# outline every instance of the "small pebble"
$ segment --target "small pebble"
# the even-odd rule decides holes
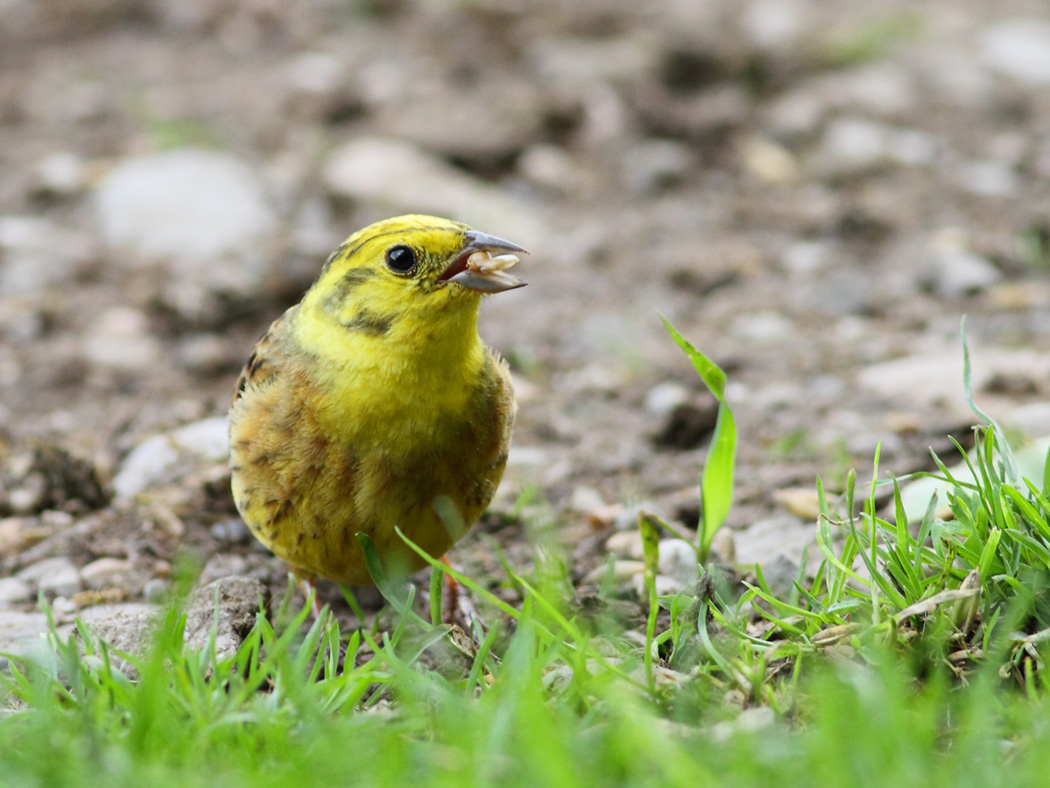
[[[83,340],[83,349],[86,360],[98,365],[126,370],[145,369],[161,355],[160,343],[150,334],[149,321],[145,314],[131,307],[119,306],[104,311],[91,322],[91,326]]]
[[[570,507],[574,512],[583,513],[604,509],[606,506],[606,502],[598,491],[592,487],[584,486],[574,488],[570,503]]]
[[[1029,402],[1012,410],[1001,419],[1004,424],[1018,431],[1028,438],[1050,435],[1050,403],[1044,402]]]
[[[220,541],[231,545],[247,543],[251,536],[251,531],[240,518],[228,518],[212,525],[211,530],[212,536],[216,539]]]
[[[682,592],[686,585],[681,582],[678,578],[668,576],[661,574],[657,574],[654,579],[655,590],[658,597],[665,596],[671,596]],[[644,596],[645,592],[645,579],[643,574],[637,574],[632,577],[631,582],[632,589],[640,596]]]
[[[518,158],[517,167],[522,176],[533,184],[556,193],[568,193],[576,185],[580,177],[574,160],[565,150],[557,146],[548,144],[538,144],[526,148]]]
[[[113,587],[120,584],[133,571],[133,563],[129,560],[112,557],[101,557],[80,569],[80,578],[86,588],[94,590]]]
[[[1004,197],[1013,195],[1019,190],[1021,181],[1013,169],[1000,162],[984,160],[963,163],[954,168],[952,173],[954,181],[961,187],[972,194],[990,197]]]
[[[319,95],[329,94],[335,90],[346,77],[346,72],[339,60],[329,54],[321,52],[305,52],[295,57],[286,64],[286,74],[291,87],[298,92]]]
[[[507,463],[509,467],[519,466],[522,467],[538,467],[548,465],[551,460],[549,453],[542,448],[525,446],[516,446],[512,445],[509,451]]]
[[[611,569],[608,565],[604,563],[589,573],[584,578],[584,583],[595,584],[601,584],[611,577],[612,582],[619,584],[626,583],[636,576],[644,573],[645,565],[641,560],[620,559],[613,562]]]
[[[989,27],[980,38],[979,52],[982,60],[995,70],[1020,82],[1035,86],[1050,86],[1050,22],[1033,18],[1016,18],[999,21]]]
[[[16,574],[17,578],[33,586],[47,596],[71,596],[80,590],[80,583],[79,572],[70,560],[64,557],[53,557],[42,560],[23,569]]]
[[[73,600],[65,596],[57,596],[51,603],[51,607],[54,612],[60,616],[70,616],[77,612],[77,605]]]
[[[658,566],[660,575],[670,577],[683,587],[695,582],[698,576],[697,550],[683,539],[663,539],[659,544],[659,562]]]
[[[31,601],[33,597],[33,593],[30,585],[20,578],[16,577],[0,578],[0,607]]]
[[[142,593],[147,602],[154,604],[161,604],[166,600],[171,587],[170,581],[160,578],[153,578],[145,583]]]
[[[641,533],[637,530],[615,532],[605,541],[605,550],[617,557],[641,561],[643,557],[643,546]]]
[[[74,153],[67,151],[60,151],[51,154],[40,160],[37,164],[36,168],[41,190],[49,194],[60,196],[70,196],[82,190],[85,185],[85,169],[83,161]]]
[[[794,325],[787,317],[771,311],[764,311],[739,316],[730,324],[730,330],[733,335],[744,340],[766,343],[772,343],[790,340],[795,332]]]
[[[191,423],[167,433],[150,437],[138,445],[124,458],[112,483],[113,488],[119,498],[131,498],[152,486],[177,476],[180,471],[197,467],[203,462],[221,462],[228,456],[228,430],[225,418],[215,417]]]
[[[936,294],[944,298],[957,298],[975,295],[992,287],[1002,279],[1003,275],[990,261],[968,249],[965,236],[961,231],[946,229],[935,234],[930,241],[920,280]]]
[[[730,564],[734,563],[736,559],[736,548],[733,533],[729,528],[721,528],[713,537],[711,545],[712,550],[723,563]]]
[[[790,513],[804,520],[815,522],[819,514],[819,497],[815,488],[807,487],[800,487],[796,488],[785,488],[773,491],[772,496],[774,501]]]
[[[615,530],[620,531],[637,530],[639,515],[644,512],[653,514],[664,520],[672,519],[667,517],[665,513],[651,501],[642,501],[622,508],[616,515],[613,523]]]
[[[689,147],[680,142],[668,140],[657,140],[638,143],[630,148],[622,160],[623,178],[628,191],[636,195],[644,195],[656,192],[663,188],[674,185],[683,180],[695,164],[695,156]]]
[[[820,149],[821,159],[824,170],[832,174],[855,174],[867,171],[883,163],[887,152],[887,129],[883,125],[859,118],[845,117],[836,119],[827,127]]]
[[[679,383],[671,381],[665,381],[656,385],[647,392],[644,402],[644,407],[647,413],[659,417],[663,417],[667,415],[676,407],[687,401],[690,395],[689,389]]]
[[[794,155],[786,148],[768,139],[760,137],[754,137],[744,143],[740,154],[742,163],[747,172],[764,182],[772,184],[789,184],[797,181],[801,173],[800,165]]]

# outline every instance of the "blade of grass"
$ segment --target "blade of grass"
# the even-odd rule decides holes
[[[736,439],[736,428],[733,414],[725,398],[726,375],[723,370],[681,336],[671,323],[661,316],[664,327],[690,360],[703,382],[719,402],[716,424],[705,464],[701,476],[701,521],[698,528],[700,562],[706,564],[714,536],[724,523],[730,509],[733,494]]]

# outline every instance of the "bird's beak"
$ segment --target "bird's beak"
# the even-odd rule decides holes
[[[454,282],[468,289],[483,293],[496,293],[524,286],[526,282],[510,274],[505,270],[518,261],[517,253],[528,253],[525,249],[508,241],[480,232],[472,230],[465,233],[466,244],[442,274],[438,277],[438,281]]]

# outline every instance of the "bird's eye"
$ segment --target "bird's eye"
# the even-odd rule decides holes
[[[408,246],[401,245],[390,248],[386,253],[385,260],[388,268],[393,272],[397,274],[406,274],[412,271],[416,265],[416,256],[414,250]]]

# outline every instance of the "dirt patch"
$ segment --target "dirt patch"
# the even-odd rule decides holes
[[[977,1],[830,6],[809,0],[639,4],[625,2],[428,4],[405,1],[346,4],[188,2],[169,9],[145,1],[14,3],[0,22],[0,424],[3,435],[0,560],[7,574],[62,556],[79,571],[101,557],[123,560],[113,580],[124,599],[161,599],[173,567],[187,551],[212,574],[245,574],[283,590],[284,572],[237,524],[221,459],[191,451],[131,495],[112,500],[113,484],[134,446],[225,412],[240,365],[269,322],[296,299],[343,236],[373,219],[414,209],[446,214],[527,246],[533,254],[516,269],[531,285],[485,303],[482,334],[513,363],[521,407],[511,464],[492,512],[452,556],[469,571],[498,579],[497,546],[512,564],[528,563],[531,541],[555,537],[566,546],[570,577],[581,579],[607,558],[606,540],[643,502],[686,527],[696,525],[696,483],[711,425],[710,400],[657,319],[662,314],[727,370],[741,436],[736,504],[729,521],[739,562],[775,558],[782,534],[807,524],[775,503],[775,491],[812,484],[818,472],[833,489],[854,465],[864,474],[880,441],[883,468],[899,473],[929,466],[928,446],[944,450],[975,421],[962,403],[960,317],[968,312],[980,400],[998,417],[1027,404],[1019,429],[1040,423],[1030,409],[1050,393],[1046,339],[1050,318],[1050,120],[1047,11],[1018,0],[990,8]],[[202,174],[189,179],[163,155],[188,154]],[[537,491],[523,517],[514,504],[524,490]]]

